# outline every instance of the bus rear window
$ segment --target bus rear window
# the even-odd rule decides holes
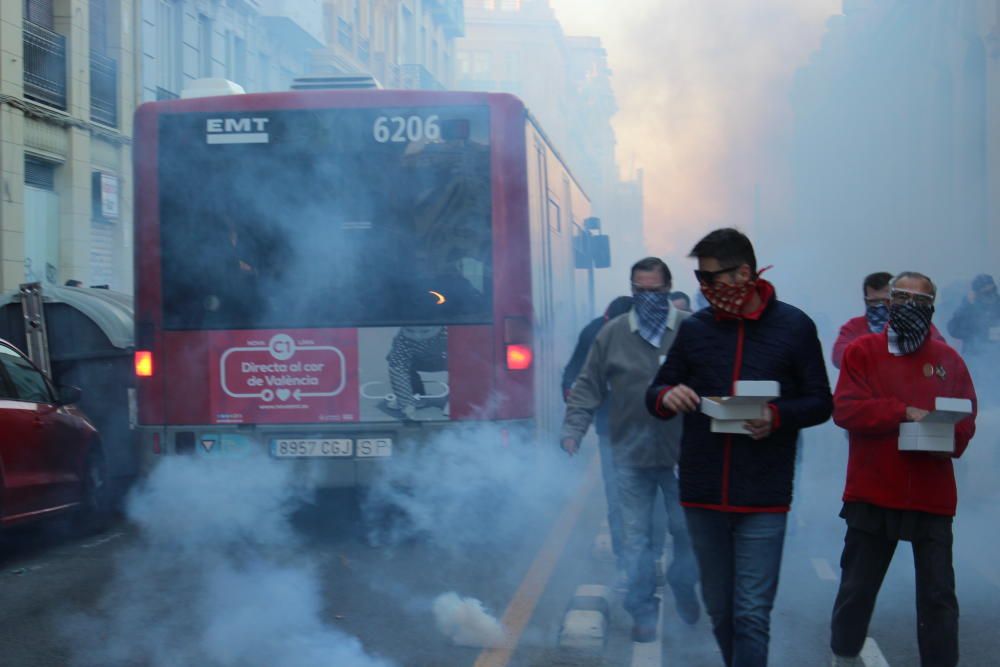
[[[492,320],[491,203],[488,108],[482,107],[343,109],[162,115],[159,128],[159,209],[162,258],[164,325],[166,329],[224,329],[341,327],[488,323]]]

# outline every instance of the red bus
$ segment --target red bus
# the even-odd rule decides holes
[[[590,212],[589,200],[520,100],[504,94],[367,90],[327,90],[235,95],[145,103],[137,112],[135,132],[137,412],[147,466],[163,455],[230,456],[260,448],[280,459],[321,459],[325,486],[350,486],[365,482],[385,457],[461,423],[492,422],[505,431],[554,439],[562,411],[559,376],[586,316],[584,273],[574,267],[574,235]]]

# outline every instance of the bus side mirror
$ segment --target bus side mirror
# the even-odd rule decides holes
[[[594,268],[601,269],[609,268],[611,265],[611,258],[610,239],[608,235],[600,234],[602,235],[594,235],[589,238],[590,253],[593,263]]]

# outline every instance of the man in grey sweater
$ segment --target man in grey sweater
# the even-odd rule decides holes
[[[694,588],[698,573],[678,495],[676,468],[682,426],[676,421],[655,420],[644,407],[645,391],[666,355],[684,318],[689,316],[670,305],[671,274],[664,261],[651,256],[636,263],[631,270],[634,309],[608,322],[598,333],[586,361],[571,390],[561,434],[562,449],[574,456],[599,406],[608,397],[611,448],[618,475],[618,489],[624,528],[624,556],[629,582],[624,606],[633,618],[632,640],[644,642],[656,640],[659,598],[655,597],[655,558],[651,548],[653,507],[658,488],[663,494],[674,551],[667,578],[672,588],[681,618],[690,625],[696,622],[701,611]]]

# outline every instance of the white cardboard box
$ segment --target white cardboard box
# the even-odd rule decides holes
[[[954,452],[955,424],[972,413],[972,401],[967,399],[937,397],[935,405],[935,410],[931,412],[920,422],[905,422],[900,425],[898,447],[900,451],[925,451],[950,453]]]
[[[744,421],[762,418],[769,402],[780,396],[780,387],[777,381],[737,381],[735,389],[735,395],[726,397],[701,397],[701,411],[711,418],[711,433],[747,434]]]

